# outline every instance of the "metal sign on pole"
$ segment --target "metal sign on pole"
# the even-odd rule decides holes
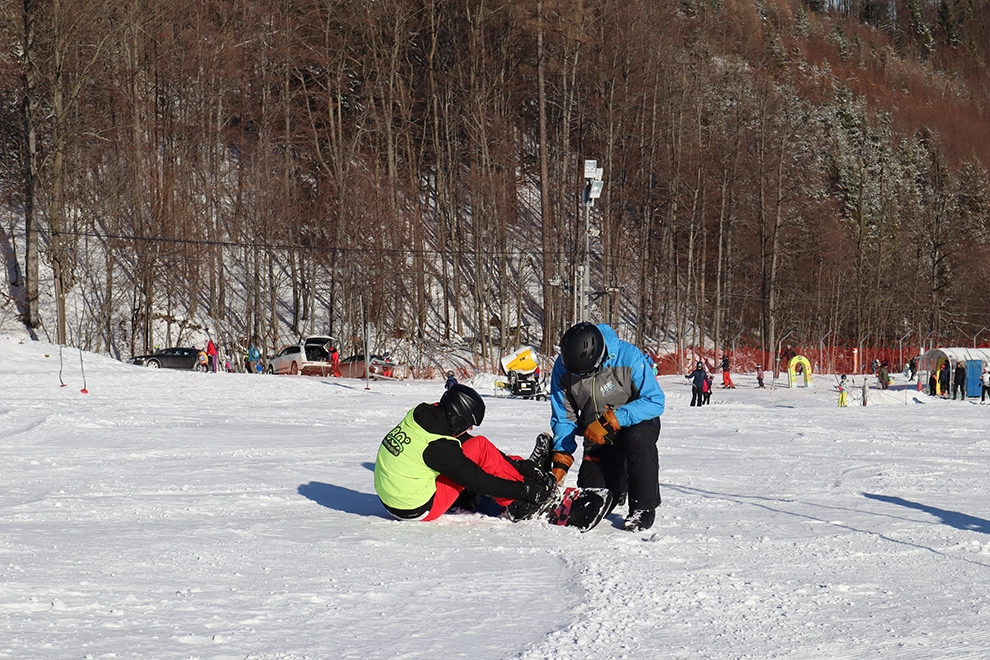
[[[580,303],[580,321],[589,321],[590,311],[590,240],[592,236],[590,217],[590,211],[595,199],[601,196],[603,189],[603,168],[598,168],[596,160],[584,160],[584,169],[585,186],[583,192],[582,199],[585,210],[586,229],[585,234],[585,251],[581,282]]]

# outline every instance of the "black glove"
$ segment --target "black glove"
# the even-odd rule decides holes
[[[537,478],[529,477],[524,480],[523,485],[523,493],[518,498],[534,504],[542,501],[549,496],[551,489],[556,486],[556,479],[550,475],[542,474]]]
[[[527,459],[515,459],[509,458],[508,460],[516,469],[524,479],[536,479],[541,477],[543,473],[541,471],[533,462]]]

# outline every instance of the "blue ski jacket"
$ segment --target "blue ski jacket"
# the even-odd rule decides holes
[[[595,372],[582,378],[565,370],[559,355],[554,365],[550,384],[551,420],[555,451],[573,454],[578,446],[574,436],[584,433],[585,428],[611,407],[620,426],[624,428],[659,416],[664,412],[665,396],[645,355],[634,345],[619,339],[614,330],[606,324],[597,324],[605,341],[606,355],[602,366]]]

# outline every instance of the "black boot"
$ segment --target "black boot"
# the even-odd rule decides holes
[[[625,519],[623,529],[630,531],[642,531],[650,528],[654,524],[655,518],[655,510],[651,509],[638,509],[631,512]]]
[[[534,448],[529,460],[539,468],[542,472],[549,472],[551,468],[551,463],[553,448],[553,436],[547,433],[540,433],[537,438]]]
[[[533,501],[519,498],[507,505],[505,513],[507,518],[514,522],[531,519],[544,513],[557,504],[558,494],[556,479],[552,473],[541,473],[539,494]]]

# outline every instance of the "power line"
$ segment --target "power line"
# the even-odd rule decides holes
[[[113,242],[156,244],[294,252],[305,252],[340,256],[365,255],[379,257],[443,257],[458,256],[511,257],[520,259],[527,256],[546,256],[542,248],[502,250],[478,250],[471,248],[444,251],[433,248],[355,246],[303,245],[287,243],[151,236],[140,236],[76,230],[46,233],[81,238],[89,238],[108,243]],[[832,295],[814,298],[803,295],[794,298],[785,290],[779,292],[782,299],[777,303],[792,308],[811,308],[825,312],[840,311],[850,312],[858,309],[855,301],[836,301]],[[897,313],[913,316],[923,312],[917,304],[864,304],[863,309],[873,312]],[[376,268],[370,271],[365,267],[335,267],[329,268],[337,272],[352,272],[379,275],[392,275],[399,276],[429,272],[402,268],[386,269]],[[739,293],[722,291],[721,298],[736,302],[764,303],[763,296],[753,293]],[[887,288],[884,295],[889,299],[909,299],[921,296],[927,298],[931,292]],[[197,260],[204,257],[140,252],[131,252],[135,256],[152,258]],[[985,302],[983,295],[951,295],[951,301],[976,303]],[[649,287],[654,294],[661,293],[671,296],[678,292],[677,287],[655,284]],[[561,256],[574,256],[570,251],[555,251],[548,254],[555,258]],[[17,237],[23,238],[24,233],[16,233]],[[685,292],[685,287],[681,287],[681,293]]]

